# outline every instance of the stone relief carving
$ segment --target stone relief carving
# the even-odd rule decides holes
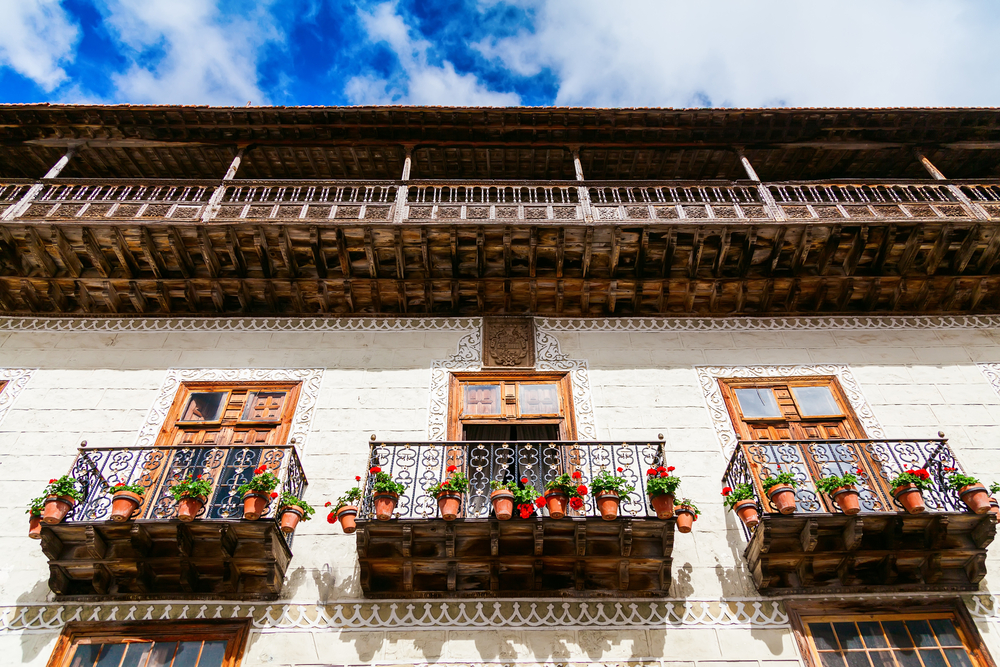
[[[490,317],[482,319],[485,345],[483,356],[485,367],[521,367],[530,368],[534,366],[535,358],[535,350],[532,319],[528,318],[495,318]]]
[[[730,456],[735,448],[737,438],[718,383],[718,378],[790,377],[801,376],[833,375],[838,378],[856,415],[866,431],[867,436],[874,438],[885,438],[884,432],[855,377],[847,365],[835,364],[821,364],[822,365],[716,367],[710,366],[696,366],[700,385],[716,432],[726,456]]]
[[[0,368],[0,382],[6,383],[0,393],[0,424],[8,411],[11,409],[15,401],[29,381],[36,369]]]
[[[289,444],[293,441],[300,452],[305,450],[306,438],[309,433],[322,380],[324,369],[245,369],[169,369],[159,392],[137,437],[135,447],[150,447],[154,444],[176,395],[178,389],[182,382],[279,382],[298,381],[302,384],[288,437]]]

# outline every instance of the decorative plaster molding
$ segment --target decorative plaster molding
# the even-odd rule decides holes
[[[550,331],[576,331],[677,332],[808,330],[823,330],[838,329],[847,330],[912,329],[975,329],[1000,327],[1000,316],[911,317],[901,316],[848,316],[844,317],[732,317],[706,318],[702,317],[680,318],[603,318],[585,319],[563,318],[538,318],[535,324]]]
[[[275,331],[298,332],[329,331],[462,331],[478,327],[479,318],[441,318],[437,317],[381,318],[362,317],[352,318],[195,318],[187,317],[165,318],[26,318],[0,317],[0,331],[97,332],[103,332],[224,331],[270,332]]]
[[[225,383],[248,382],[302,382],[300,391],[288,437],[289,442],[294,441],[300,453],[304,450],[306,438],[309,433],[322,380],[324,369],[256,369],[252,368],[236,369],[168,369],[162,386],[137,437],[135,447],[153,447],[178,390],[182,382],[216,382]]]
[[[855,377],[847,365],[835,364],[775,366],[732,366],[728,367],[696,366],[699,380],[714,428],[726,455],[730,456],[735,448],[737,437],[718,382],[718,378],[753,378],[833,375],[838,378],[856,415],[863,426],[868,437],[877,438],[885,438],[884,432]]]
[[[997,394],[1000,394],[1000,363],[979,363],[977,365],[984,376]]]
[[[428,415],[428,441],[444,441],[447,435],[448,389],[450,371],[479,371],[482,366],[482,335],[481,320],[477,320],[477,326],[473,331],[459,340],[456,354],[444,360],[433,360],[431,364],[431,373]]]
[[[0,424],[32,376],[36,369],[0,368],[0,382],[7,382],[0,391]]]

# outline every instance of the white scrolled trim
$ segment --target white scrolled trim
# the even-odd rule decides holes
[[[574,359],[561,352],[558,339],[540,325],[535,328],[536,370],[546,370],[569,371],[578,440],[598,440],[588,364],[586,360]]]
[[[831,317],[729,317],[603,318],[584,319],[572,318],[540,318],[536,320],[537,326],[556,332],[565,331],[679,332],[813,330],[949,329],[975,329],[1000,327],[1000,316],[946,316],[934,317],[912,316],[853,316]]]
[[[55,318],[0,317],[0,331],[93,332],[131,332],[144,333],[180,331],[184,332],[217,331],[253,332],[374,331],[463,331],[478,327],[479,318],[448,318],[426,317],[398,318],[349,317],[337,318],[203,318],[185,317],[163,318]]]
[[[0,382],[6,382],[2,390],[0,390],[0,424],[1,422],[29,381],[36,369],[10,368],[0,368]]]
[[[1000,395],[1000,363],[979,363],[977,365],[984,376],[996,393]]]

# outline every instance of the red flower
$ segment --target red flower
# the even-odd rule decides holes
[[[58,480],[54,478],[52,479],[50,479],[49,483],[52,484],[56,483]]]
[[[278,497],[278,493],[273,491],[272,491],[270,495],[270,497],[272,500]]]
[[[524,477],[520,480],[522,484],[527,484],[529,483],[529,479],[526,477]]]
[[[381,468],[377,466],[374,466],[370,468],[369,472],[372,474],[376,474],[382,472]]]
[[[453,465],[449,465],[446,470],[448,473],[452,473],[456,471],[457,470],[457,466]]]
[[[659,477],[663,478],[668,477],[668,472],[664,471],[659,473]]]
[[[667,472],[671,472],[675,470],[675,467],[671,466],[669,467],[667,467]]]
[[[656,474],[656,470],[652,468],[649,468],[646,474],[649,476],[655,476]]]
[[[581,495],[586,495],[588,491],[587,487],[586,486],[581,484],[577,488],[577,492]]]
[[[544,497],[540,496],[535,499],[535,504],[538,508],[542,508],[546,505],[546,501]]]
[[[196,478],[193,479],[199,480],[203,477],[200,474],[194,477]]]
[[[327,501],[324,506],[327,507],[331,506],[333,504],[329,501]]]
[[[731,487],[727,486],[722,489],[722,491],[721,495],[726,496],[727,496],[731,493],[733,489]]]
[[[572,474],[572,478],[575,479],[581,479],[583,474],[579,471],[574,471]]]
[[[327,521],[332,524],[336,522],[336,513],[332,511],[328,514]]]
[[[518,506],[520,516],[523,520],[527,518],[532,514],[532,510],[530,505],[523,504]]]
[[[778,471],[779,470],[781,470],[781,466],[779,463],[777,466]]]
[[[584,503],[582,499],[578,497],[572,497],[569,502],[571,508],[578,510],[582,508]]]
[[[956,468],[952,467],[945,467],[944,470],[948,472],[952,472],[956,470]]]
[[[656,469],[656,471],[661,473],[666,471],[666,468],[662,466],[658,466]]]
[[[262,465],[258,467],[255,471],[255,474],[261,474],[265,472],[266,470],[266,466],[262,464]]]
[[[617,472],[623,472],[623,468],[622,467],[618,467],[617,470]]]
[[[861,467],[857,468],[856,473],[859,475],[863,475],[864,473],[864,471]]]
[[[360,482],[361,480],[361,476],[356,476],[355,479],[356,481]]]
[[[121,482],[114,484],[115,488],[118,488],[126,486],[125,483]]]

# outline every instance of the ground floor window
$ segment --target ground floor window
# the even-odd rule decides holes
[[[114,623],[72,624],[63,632],[48,667],[237,667],[246,641],[247,623],[212,624],[208,623],[163,622],[159,623]]]

